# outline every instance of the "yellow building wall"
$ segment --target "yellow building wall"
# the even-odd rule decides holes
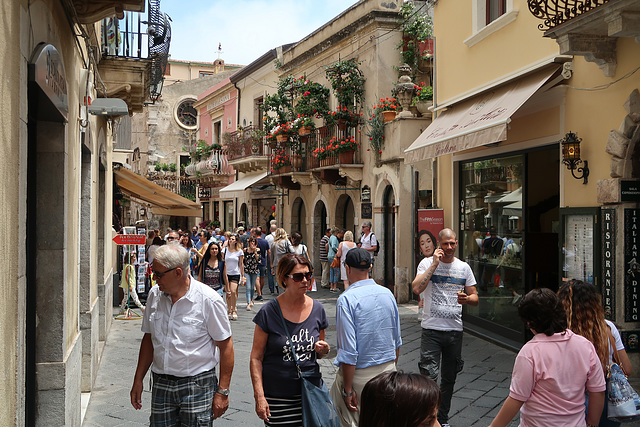
[[[627,113],[622,106],[634,89],[640,89],[640,74],[630,74],[640,66],[640,45],[631,38],[619,38],[617,44],[617,67],[615,75],[607,78],[595,63],[586,62],[581,56],[574,59],[575,69],[566,98],[566,112],[565,131],[576,132],[581,139],[581,158],[588,160],[590,172],[588,185],[584,186],[581,180],[576,180],[571,177],[570,172],[565,169],[565,206],[596,206],[597,180],[610,178],[610,166],[611,156],[605,152],[608,137],[610,132],[619,128]],[[600,90],[592,90],[597,87],[605,87]]]
[[[543,38],[542,33],[537,27],[540,21],[529,12],[526,0],[513,0],[513,9],[518,11],[516,20],[470,47],[463,42],[472,36],[473,19],[472,4],[478,0],[438,1],[434,9],[434,30],[436,49],[436,104],[445,102],[466,92],[527,67],[536,62],[558,54],[558,46],[554,40]]]

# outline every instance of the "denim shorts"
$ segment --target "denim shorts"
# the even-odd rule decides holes
[[[266,265],[259,265],[259,271],[258,276],[260,277],[264,277],[265,275],[266,269]]]

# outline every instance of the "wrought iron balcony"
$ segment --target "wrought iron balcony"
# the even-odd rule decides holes
[[[360,181],[362,177],[362,171],[363,165],[359,149],[341,156],[327,149],[329,146],[346,137],[353,137],[359,140],[357,128],[344,127],[337,125],[318,127],[308,135],[291,137],[286,143],[280,143],[274,148],[270,148],[271,156],[270,174],[279,178],[279,185],[289,188],[295,188],[296,184],[308,185],[317,180],[333,183],[347,178],[353,181]],[[279,168],[278,160],[283,160],[285,164]],[[289,179],[294,185],[288,185]]]
[[[253,171],[266,170],[269,165],[269,154],[265,139],[262,130],[249,126],[238,131],[230,133],[230,139],[226,146],[228,153],[229,164],[239,171],[244,173]]]
[[[589,12],[598,7],[610,2],[610,0],[529,0],[528,5],[530,12],[536,17],[543,20],[543,23],[538,25],[539,30],[546,31],[577,17]]]

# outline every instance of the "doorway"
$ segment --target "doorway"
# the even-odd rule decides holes
[[[382,242],[379,242],[382,248],[382,259],[384,266],[384,285],[393,292],[395,288],[395,244],[396,238],[395,234],[396,226],[396,205],[394,192],[392,186],[387,185],[383,194],[383,210],[384,208],[383,225],[384,229],[383,231]],[[381,258],[379,255],[377,258]]]

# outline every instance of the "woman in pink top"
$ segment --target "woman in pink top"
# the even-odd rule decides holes
[[[606,385],[600,362],[593,345],[585,338],[567,329],[566,313],[558,296],[549,289],[543,288],[530,291],[522,300],[518,308],[519,315],[528,328],[534,333],[534,337],[524,345],[516,358],[513,370],[509,396],[490,427],[505,427],[520,410],[520,427],[546,427],[550,426],[577,427],[597,426],[603,408]],[[590,402],[586,422],[585,419],[585,388],[589,396]]]

